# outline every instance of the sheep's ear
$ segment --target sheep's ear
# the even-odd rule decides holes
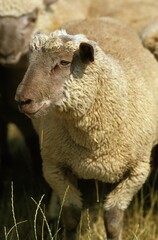
[[[94,61],[94,48],[92,44],[86,42],[82,42],[81,44],[80,42],[79,50],[79,54],[81,59],[83,63],[87,63],[87,64]]]

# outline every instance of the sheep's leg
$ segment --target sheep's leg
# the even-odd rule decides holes
[[[60,201],[60,208],[62,205],[61,213],[62,211],[62,218],[62,222],[64,226],[64,240],[77,240],[77,229],[80,219],[81,211],[82,207],[81,194],[79,190],[77,188],[77,180],[76,178],[70,170],[65,168],[63,169],[57,166],[53,166],[45,165],[43,162],[43,168],[44,176],[47,181],[51,187],[54,191],[54,194],[59,197]],[[61,216],[57,216],[60,218]],[[60,234],[61,230],[59,233]]]
[[[114,207],[109,210],[105,210],[104,213],[104,221],[107,235],[107,239],[110,240],[121,240],[122,231],[123,221],[124,211],[119,209],[116,207]]]
[[[46,213],[47,219],[51,228],[53,236],[54,234],[55,236],[55,234],[58,229],[56,228],[59,228],[58,223],[59,216],[60,210],[60,203],[59,198],[54,191],[52,191],[50,200],[48,206]]]
[[[74,206],[70,206],[70,207],[63,206],[62,210],[61,208],[62,214],[62,219],[65,230],[64,233],[64,240],[70,239],[74,240],[78,239],[77,236],[77,227],[79,223],[81,215],[81,209]],[[47,218],[50,224],[52,229],[53,235],[59,230],[57,229],[61,227],[59,225],[58,227],[58,222],[60,211],[60,205],[58,196],[53,192],[52,192],[50,201],[47,212]]]
[[[79,239],[78,236],[78,230],[77,232],[78,225],[80,221],[81,213],[81,209],[80,209],[75,206],[70,206],[68,207],[63,207],[63,221],[65,229],[64,232],[64,240],[75,240]]]
[[[121,240],[121,232],[123,217],[123,213],[124,211],[128,206],[133,197],[142,186],[146,180],[148,176],[150,169],[150,164],[147,162],[139,162],[139,165],[135,166],[135,168],[129,173],[127,175],[114,189],[107,197],[104,207],[105,211],[105,225],[107,229],[107,233],[108,237],[109,240]]]

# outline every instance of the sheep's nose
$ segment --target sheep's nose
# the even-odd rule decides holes
[[[15,99],[18,103],[20,111],[23,111],[27,108],[29,108],[33,101],[31,98],[21,97],[20,95],[16,94]]]
[[[32,103],[32,100],[31,99],[28,99],[24,100],[20,100],[18,101],[20,108],[21,108],[26,105],[28,105]]]

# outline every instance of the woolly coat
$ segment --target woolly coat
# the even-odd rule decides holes
[[[158,3],[154,0],[142,0],[144,1],[136,0],[120,0],[116,1],[106,0],[98,0],[97,2],[90,0],[76,0],[75,2],[72,0],[67,1],[65,0],[58,0],[50,6],[50,8],[46,15],[43,11],[45,7],[44,6],[43,0],[27,0],[29,1],[21,0],[5,0],[7,1],[0,0],[0,16],[4,17],[7,16],[19,17],[23,15],[27,14],[31,12],[36,8],[41,11],[41,18],[39,21],[40,27],[41,25],[43,31],[47,30],[47,26],[52,31],[58,28],[63,24],[71,20],[80,19],[87,17],[92,17],[107,16],[114,17],[133,27],[136,31],[140,33],[149,23],[153,22],[158,19],[157,9]],[[43,19],[43,23],[42,18],[47,18],[47,24]]]
[[[158,39],[158,11],[157,13],[158,6],[158,2],[155,0],[117,0],[119,1],[111,0],[99,0],[96,2],[97,1],[92,1],[90,6],[89,7],[87,15],[88,17],[101,16],[107,16],[115,18],[121,21],[131,27],[135,31],[137,32],[141,39],[144,46],[150,50],[155,56],[158,60],[157,37]]]
[[[158,6],[158,2],[154,0],[117,0],[119,1],[111,0],[98,0],[97,2],[93,1],[92,1],[90,7],[89,5],[88,15],[89,17],[98,16],[98,17],[103,16],[107,16],[115,18],[130,26],[140,35],[145,28],[154,22],[158,20],[158,15],[157,10]]]
[[[69,34],[84,33],[87,37],[79,38],[64,43],[60,38],[60,34],[55,33],[49,37],[36,36],[31,45],[34,56],[30,63],[35,63],[33,73],[30,67],[17,91],[17,95],[26,95],[33,87],[35,96],[42,96],[42,101],[46,98],[45,104],[49,106],[46,116],[44,112],[36,119],[32,119],[41,141],[41,153],[43,160],[43,171],[45,178],[60,198],[62,202],[67,186],[69,186],[64,203],[65,206],[75,205],[80,208],[82,207],[81,195],[75,184],[77,178],[102,180],[104,182],[117,183],[116,187],[107,197],[105,203],[105,208],[109,209],[115,206],[123,210],[127,208],[133,196],[140,188],[145,181],[150,171],[150,161],[151,149],[157,142],[158,131],[157,127],[158,121],[158,114],[157,110],[158,98],[158,70],[157,63],[153,56],[142,46],[139,39],[135,33],[115,20],[108,18],[94,19],[76,22],[68,25],[66,29]],[[72,66],[73,72],[65,79],[63,88],[62,97],[58,94],[59,99],[54,102],[54,95],[51,97],[50,84],[46,80],[46,72],[48,68],[43,69],[39,64],[42,58],[43,66],[47,64],[47,58],[50,53],[60,55],[63,50],[60,46],[64,46],[65,52],[71,55],[78,50],[80,42],[89,42],[89,39],[95,41],[94,45],[94,61],[86,65],[81,62]],[[44,47],[46,51],[41,51]]]

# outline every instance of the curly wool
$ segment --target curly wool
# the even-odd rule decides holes
[[[63,45],[62,36],[64,39],[64,37],[68,39],[69,38],[72,40],[76,40],[76,44],[78,48],[78,42],[77,40],[87,41],[87,38],[82,34],[78,34],[74,36],[67,34],[67,32],[65,30],[61,29],[62,30],[57,30],[52,33],[51,32],[48,36],[44,34],[40,33],[36,33],[32,39],[32,40],[30,43],[30,49],[40,51],[41,48],[50,49],[58,49]],[[73,50],[75,45],[73,42],[73,45],[70,41],[67,43],[67,47],[69,45],[70,50],[72,48]],[[58,38],[61,37],[61,40]]]
[[[19,17],[26,14],[27,13],[31,12],[35,9],[38,8],[42,9],[44,7],[43,0],[10,0],[0,0],[0,15],[1,17],[8,16],[12,16]]]

